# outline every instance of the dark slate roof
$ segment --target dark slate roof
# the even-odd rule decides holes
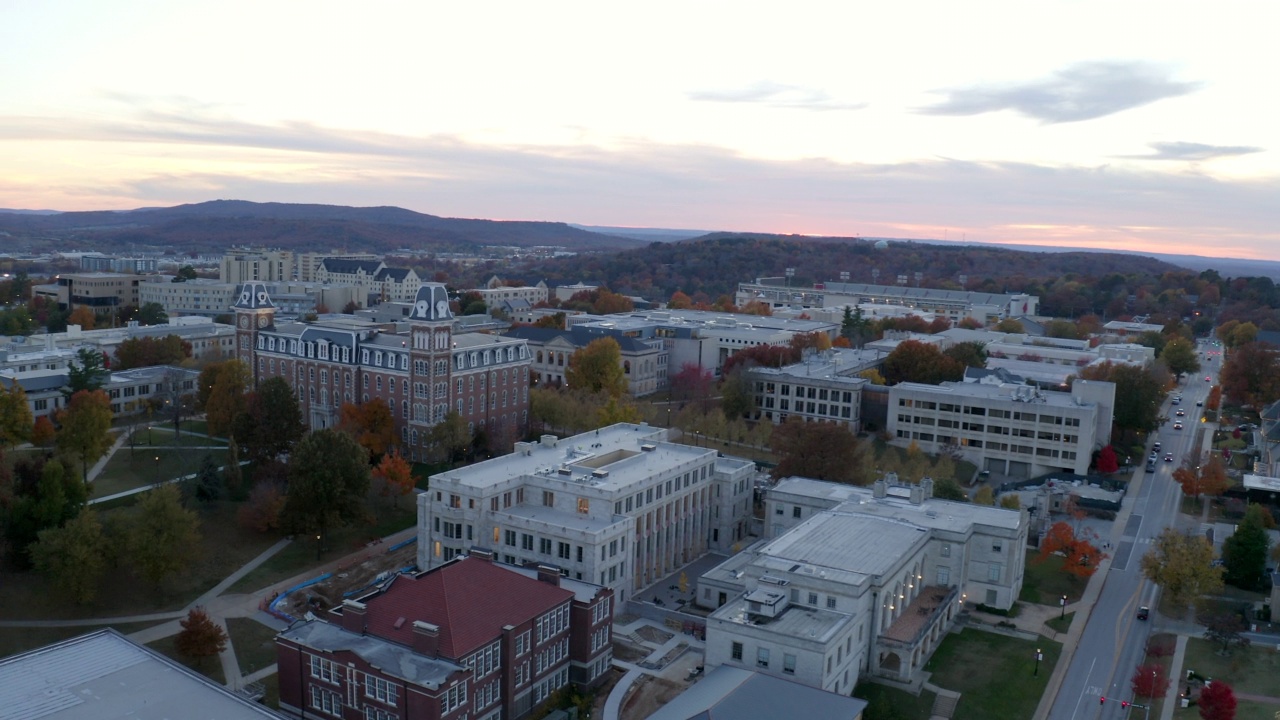
[[[362,270],[369,275],[374,275],[383,265],[382,261],[358,260],[331,258],[325,258],[321,263],[322,268],[331,273],[354,274]]]
[[[414,621],[424,621],[439,626],[439,652],[442,657],[460,658],[501,635],[504,625],[519,626],[571,600],[575,593],[552,584],[526,577],[484,559],[470,556],[418,575],[399,575],[383,590],[373,596],[362,598],[367,608],[366,625],[368,634],[412,646]]]
[[[622,353],[641,353],[654,351],[652,347],[636,338],[599,333],[588,332],[580,328],[567,331],[557,329],[528,326],[521,326],[510,329],[505,336],[523,339],[528,342],[543,345],[557,338],[561,338],[578,347],[584,347],[592,341],[604,337],[612,337],[619,345]]]
[[[231,307],[235,309],[253,309],[274,308],[265,283],[259,282],[243,283],[239,289],[238,299]]]
[[[408,275],[410,270],[406,268],[398,268],[384,267],[376,274],[375,279],[380,281],[390,279],[396,282],[403,282]]]
[[[1280,401],[1276,401],[1265,407],[1261,410],[1260,415],[1261,419],[1266,420],[1280,420]]]
[[[412,309],[408,317],[412,320],[435,321],[452,320],[453,316],[445,286],[439,283],[424,283],[417,291]]]
[[[504,310],[518,312],[530,310],[532,306],[526,299],[511,299],[502,301],[502,306]]]

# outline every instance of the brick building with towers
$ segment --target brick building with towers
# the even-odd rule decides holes
[[[272,377],[281,376],[296,390],[305,423],[314,429],[335,426],[343,403],[385,402],[390,408],[405,455],[412,461],[424,458],[429,444],[428,431],[455,410],[473,432],[483,430],[493,448],[506,450],[527,431],[530,353],[524,340],[476,333],[454,334],[454,319],[444,285],[425,283],[418,291],[408,317],[408,332],[387,332],[380,326],[351,316],[328,317],[315,322],[275,322],[275,308],[264,283],[244,283],[232,308],[236,316],[236,356],[250,368],[254,384]]]

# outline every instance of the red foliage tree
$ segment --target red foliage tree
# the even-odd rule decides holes
[[[1045,562],[1051,555],[1058,554],[1064,556],[1063,571],[1081,578],[1088,578],[1094,573],[1101,562],[1107,555],[1094,545],[1090,540],[1096,540],[1096,533],[1087,529],[1077,533],[1069,523],[1060,521],[1051,526],[1045,537],[1041,542],[1039,556],[1035,562]]]
[[[179,622],[183,629],[179,632],[174,641],[175,647],[180,654],[190,657],[206,657],[216,655],[225,650],[228,638],[226,632],[210,618],[204,608],[197,606],[190,610],[187,617]]]
[[[1108,474],[1116,472],[1119,468],[1118,462],[1115,451],[1111,445],[1106,445],[1099,453],[1096,468],[1099,473]]]
[[[383,482],[382,494],[392,496],[394,502],[398,508],[399,498],[410,493],[416,485],[409,463],[394,448],[384,455],[373,471],[373,476]]]
[[[1206,720],[1234,720],[1237,702],[1233,690],[1230,685],[1219,680],[1215,680],[1205,686],[1201,692],[1198,702],[1201,719]]]
[[[56,430],[52,422],[48,416],[41,416],[35,419],[31,437],[31,443],[39,447],[48,447],[54,442],[56,435]]]
[[[748,367],[758,366],[765,367],[780,367],[798,362],[800,358],[800,351],[789,347],[769,345],[756,345],[739,351],[730,356],[724,363],[722,373],[726,376],[739,366]]]
[[[673,399],[685,401],[694,400],[706,400],[710,398],[714,380],[712,373],[708,370],[694,363],[684,363],[679,370],[670,380],[671,395]]]
[[[1171,681],[1162,665],[1157,662],[1143,665],[1138,665],[1131,680],[1131,684],[1135,696],[1151,698],[1163,697],[1170,685]]]

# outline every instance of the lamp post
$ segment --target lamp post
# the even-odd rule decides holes
[[[1033,676],[1038,676],[1038,670],[1040,662],[1043,656],[1040,648],[1037,648],[1035,655],[1035,666],[1033,672]]]
[[[1061,596],[1060,602],[1061,608],[1061,613],[1060,617],[1064,619],[1065,617],[1065,607],[1067,603],[1067,597],[1065,594]]]
[[[666,426],[669,430],[671,427],[671,408],[667,406],[666,411],[666,418],[667,416]]]
[[[155,463],[155,484],[158,486],[160,483],[160,457],[156,455],[154,459]]]

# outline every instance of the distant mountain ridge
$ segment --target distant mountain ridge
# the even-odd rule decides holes
[[[301,251],[340,246],[386,252],[407,247],[443,251],[467,251],[482,245],[505,245],[523,247],[551,245],[582,251],[635,248],[644,241],[584,230],[556,222],[445,218],[389,206],[365,208],[314,204],[262,203],[234,200],[217,200],[195,204],[119,211],[68,212],[52,214],[0,211],[0,229],[19,239],[34,241],[65,240],[91,242],[105,250],[128,246],[150,246],[220,251],[230,245],[266,245]]]

